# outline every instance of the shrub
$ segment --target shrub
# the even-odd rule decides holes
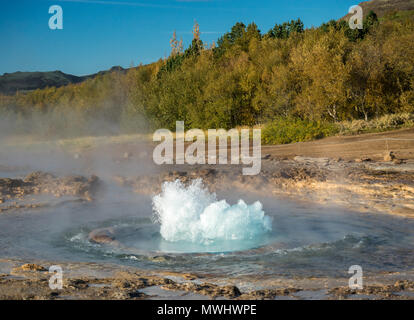
[[[414,126],[414,113],[400,113],[398,114],[389,114],[369,121],[359,120],[346,121],[342,122],[338,126],[339,130],[341,134],[355,134],[367,132],[378,132],[395,129]]]
[[[297,119],[293,118],[278,118],[266,125],[262,132],[262,140],[263,144],[287,144],[289,143],[306,141],[318,139],[336,134],[338,130],[337,126],[333,124],[324,122]]]

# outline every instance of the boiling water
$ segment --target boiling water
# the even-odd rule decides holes
[[[243,200],[239,200],[237,204],[229,205],[225,200],[217,201],[216,194],[210,192],[203,186],[202,181],[198,179],[193,181],[187,188],[179,181],[164,183],[161,194],[152,198],[156,221],[160,223],[160,233],[163,239],[172,242],[185,242],[203,245],[207,247],[227,242],[238,243],[246,241],[252,243],[272,230],[272,222],[270,217],[266,217],[261,203],[257,201],[251,205],[247,205]]]

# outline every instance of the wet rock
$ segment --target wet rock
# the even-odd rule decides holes
[[[21,197],[28,193],[31,193],[31,188],[29,183],[27,183],[20,179],[16,179],[4,178],[0,180],[0,196],[5,196],[10,199],[10,198]]]
[[[106,228],[102,229],[97,229],[90,232],[88,236],[88,240],[93,243],[102,244],[113,244],[115,240],[115,233],[113,229],[114,228]]]
[[[268,289],[258,290],[247,293],[244,294],[237,298],[240,300],[273,300],[278,296],[288,296],[294,293],[302,291],[302,289],[298,288],[283,288],[279,289]]]
[[[151,286],[170,285],[174,284],[175,282],[167,278],[163,278],[155,276],[146,276],[126,274],[125,276],[118,279],[112,282],[113,286],[118,290],[125,291],[134,291]]]
[[[116,300],[121,300],[140,299],[144,298],[147,296],[145,294],[140,292],[136,289],[132,289],[129,287],[119,290],[115,291],[116,292],[111,293],[110,298]]]
[[[25,183],[29,183],[33,185],[44,183],[47,181],[49,181],[55,179],[55,178],[56,177],[51,174],[39,171],[35,171],[37,172],[33,172],[27,175],[24,180]]]
[[[164,263],[168,261],[169,260],[171,260],[166,256],[152,256],[148,258],[149,260],[153,262]]]
[[[389,162],[393,161],[396,158],[394,153],[391,151],[387,152],[386,153],[384,156],[384,161]]]
[[[47,271],[47,269],[40,265],[34,264],[23,264],[23,265],[19,267],[14,269],[16,271],[31,271],[42,272]]]
[[[183,274],[181,275],[184,279],[189,280],[195,280],[199,277],[193,274]]]
[[[398,289],[399,290],[401,290],[414,289],[414,281],[404,280],[399,280],[395,282],[394,287]]]
[[[66,281],[66,283],[65,287],[72,289],[85,289],[89,287],[88,281],[87,280],[79,279],[70,279]]]
[[[143,298],[147,296],[145,294],[138,291],[132,291],[134,292],[129,292],[128,294],[128,298],[130,299]]]
[[[57,197],[68,195],[85,198],[85,200],[92,201],[100,186],[100,181],[98,177],[94,176],[87,178],[80,176],[71,176],[60,178],[58,178],[48,173],[40,172],[39,171],[28,174],[24,179],[0,179],[0,196],[5,196],[10,199],[18,198],[20,199],[27,195],[36,194],[51,194]]]
[[[365,286],[363,289],[359,290],[351,289],[348,287],[340,287],[331,289],[329,292],[337,297],[348,298],[351,296],[364,295],[370,295],[381,296],[387,298],[396,297],[395,293],[398,292],[409,289],[414,289],[414,282],[407,280],[400,280],[391,285],[385,285],[387,284]]]
[[[167,290],[178,290],[197,293],[198,294],[214,297],[222,296],[228,298],[235,298],[240,297],[241,293],[237,287],[230,285],[221,287],[217,285],[208,283],[198,284],[191,282],[186,283],[174,283],[162,286],[162,289]]]
[[[239,289],[235,286],[229,285],[231,286],[226,286],[221,288],[219,291],[219,293],[220,293],[224,296],[232,298],[235,298],[241,295],[241,293]]]
[[[173,171],[171,174],[172,176],[177,177],[183,177],[187,176],[187,172],[181,171]]]
[[[392,162],[396,165],[399,165],[404,163],[404,160],[395,158]]]
[[[126,292],[114,292],[111,296],[112,299],[117,300],[126,300],[130,298],[130,295]]]
[[[200,176],[206,177],[209,176],[215,176],[217,174],[217,170],[209,168],[210,169],[204,169],[199,171],[198,174]]]

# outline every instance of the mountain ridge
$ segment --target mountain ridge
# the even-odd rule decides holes
[[[82,76],[76,76],[71,74],[67,74],[59,70],[44,72],[39,71],[31,72],[26,72],[18,71],[11,73],[5,73],[0,76],[0,93],[9,95],[18,92],[33,91],[31,90],[42,89],[48,87],[61,87],[66,85],[80,83],[94,77],[111,72],[120,72],[124,73],[129,69],[125,69],[119,66],[115,66],[108,70],[98,72],[94,74]]]

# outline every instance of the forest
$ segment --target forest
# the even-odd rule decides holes
[[[336,134],[355,121],[372,130],[380,129],[379,119],[388,119],[390,128],[413,124],[414,100],[414,11],[390,13],[380,19],[372,10],[365,18],[363,30],[350,30],[347,21],[330,21],[318,27],[305,29],[303,22],[299,19],[275,25],[270,31],[262,32],[256,24],[237,23],[214,43],[203,43],[199,25],[195,22],[192,42],[186,50],[174,32],[171,41],[171,52],[169,56],[151,64],[130,68],[125,74],[116,71],[94,77],[84,82],[57,88],[52,87],[28,92],[19,92],[14,95],[0,95],[0,117],[4,129],[9,124],[9,130],[46,135],[85,135],[148,132],[160,128],[175,129],[175,121],[185,121],[186,128],[214,128],[263,127],[263,139],[265,143],[285,143],[308,140]]]

